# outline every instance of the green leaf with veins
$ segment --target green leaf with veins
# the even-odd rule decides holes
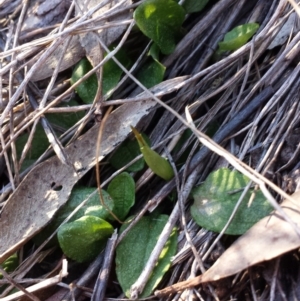
[[[194,199],[194,203],[191,207],[191,215],[197,224],[206,229],[219,233],[224,227],[233,211],[233,210],[243,191],[249,182],[249,179],[237,171],[232,171],[227,168],[222,168],[211,173],[207,178],[203,184],[193,190],[192,195]],[[232,235],[240,235],[244,233],[261,219],[269,214],[273,209],[260,190],[256,191],[250,189],[239,207],[231,223],[225,233]],[[254,198],[249,207],[249,201],[253,196]]]

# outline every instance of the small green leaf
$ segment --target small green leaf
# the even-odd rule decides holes
[[[231,50],[234,51],[246,44],[249,39],[255,34],[259,27],[259,24],[255,23],[247,23],[249,24],[244,24],[236,27],[226,34],[223,41],[219,43],[219,51],[227,51]]]
[[[159,61],[159,56],[160,50],[159,46],[155,43],[152,43],[152,44],[149,51],[148,55],[149,55],[155,60]]]
[[[96,74],[93,74],[78,86],[75,89],[79,96],[82,100],[83,102],[88,104],[92,103],[96,94],[98,86],[98,82]],[[71,83],[72,85],[79,80],[87,73],[92,69],[92,65],[91,64],[88,60],[87,58],[83,58],[82,60],[77,63],[73,71],[71,79]]]
[[[189,13],[200,12],[206,5],[209,1],[210,0],[185,0],[182,5],[186,12]]]
[[[66,130],[70,128],[81,119],[83,118],[85,114],[83,110],[78,112],[60,113],[53,114],[55,113],[47,114],[46,113],[46,117],[51,123],[52,124],[58,126]],[[58,106],[61,107],[68,107],[76,106],[80,105],[75,100],[71,100],[67,103],[62,103]]]
[[[26,159],[31,160],[33,160],[39,158],[45,151],[48,147],[49,146],[49,142],[47,137],[41,125],[39,123],[36,128],[30,149],[27,154]],[[17,155],[19,159],[20,159],[22,152],[27,141],[29,136],[29,133],[25,133],[16,140],[16,145]]]
[[[123,72],[121,68],[111,59],[103,65],[102,95],[104,95],[110,92],[118,83],[120,79]],[[92,103],[97,92],[98,82],[96,74],[93,74],[87,79],[77,87],[75,89],[82,101],[89,104]],[[73,71],[71,79],[71,84],[73,84],[83,77],[84,75],[92,69],[92,65],[87,58],[84,58],[76,65]],[[119,50],[115,56],[126,69],[129,65],[130,67],[131,62],[123,50]]]
[[[41,232],[34,237],[34,242],[38,245],[42,244],[61,224],[73,211],[76,207],[89,197],[94,191],[95,193],[95,188],[83,187],[73,189],[73,190],[67,202],[57,213],[55,217],[50,224],[45,227]],[[100,200],[98,192],[90,197],[86,204],[77,211],[74,216],[72,216],[69,222],[74,221],[86,215],[92,215],[105,220],[109,218],[110,214],[108,210],[102,206]],[[112,212],[114,208],[114,203],[110,195],[106,191],[102,190],[102,194],[106,207]],[[54,238],[49,245],[54,245],[58,242]]]
[[[58,240],[61,248],[66,256],[78,262],[84,262],[89,261],[93,259],[102,251],[105,246],[106,241],[113,232],[113,227],[109,223],[102,219],[94,216],[84,216],[72,222],[65,224],[60,227],[58,231]]]
[[[67,203],[58,211],[57,216],[54,221],[58,226],[63,222],[65,218],[67,218],[74,209],[91,195],[91,194],[95,192],[95,188],[84,187],[74,188]],[[110,215],[108,210],[102,206],[99,196],[98,192],[97,192],[91,196],[84,206],[79,209],[76,213],[69,221],[73,221],[80,218],[90,212],[92,207],[93,212],[96,210],[97,214],[96,216],[103,219],[107,219]],[[102,190],[102,195],[104,199],[105,206],[111,211],[113,210],[114,206],[114,202],[111,197],[106,191]]]
[[[114,178],[110,183],[107,190],[109,194],[112,198],[114,202],[114,208],[113,213],[122,221],[127,215],[130,209],[135,203],[135,183],[132,177],[128,173],[124,172]]]
[[[8,258],[0,265],[5,272],[9,273],[13,272],[17,268],[19,264],[19,260],[17,254],[18,253],[15,253]],[[3,277],[2,273],[0,273],[0,279],[4,278]]]
[[[141,152],[137,141],[136,139],[134,140],[127,140],[121,144],[119,148],[117,150],[111,157],[109,161],[114,168],[118,169],[122,168],[131,161],[135,158],[141,154]],[[144,158],[142,158],[137,161],[128,167],[126,170],[132,172],[136,172],[142,170],[144,167]],[[141,134],[145,140],[147,144],[150,144],[150,140],[145,134]]]
[[[137,74],[137,78],[146,88],[150,88],[162,82],[165,72],[166,69],[164,65],[163,65],[158,61],[153,59],[144,66],[142,68]]]
[[[226,168],[223,168],[211,173],[203,184],[195,189],[192,194],[195,202],[191,207],[191,213],[193,218],[197,224],[206,229],[216,232],[220,232],[227,222],[238,200],[242,193],[243,188],[249,183],[249,179],[237,171],[232,171]],[[255,197],[250,207],[248,207],[249,200],[252,194],[253,190],[249,190],[239,208],[233,220],[227,229],[225,233],[232,235],[240,235],[244,233],[257,222],[271,212],[273,208],[264,197],[261,191],[255,191]],[[235,192],[240,189],[242,191]]]
[[[137,25],[144,34],[155,42],[160,48],[163,54],[168,54],[172,53],[175,48],[175,39],[180,29],[185,17],[185,11],[180,5],[175,2],[171,0],[147,0],[140,4],[137,8],[134,13],[134,18],[137,24]]]
[[[114,59],[111,59],[103,65],[103,78],[102,85],[103,95],[109,94],[110,93],[112,89],[116,87],[121,78],[123,71],[113,60]],[[115,56],[124,67],[127,68],[131,65],[131,61],[124,50],[120,49]]]
[[[129,292],[130,288],[140,275],[149,257],[157,242],[157,240],[163,229],[169,217],[165,215],[153,215],[151,216],[143,217],[130,231],[130,232],[122,241],[118,246],[116,250],[116,269],[117,277],[124,293],[129,297]],[[171,258],[176,252],[177,244],[177,234],[176,229],[174,229],[161,254],[158,262],[140,297],[142,298],[150,295],[159,283],[169,267]],[[125,230],[128,225],[124,224],[121,228],[121,232]]]
[[[131,125],[131,128],[139,144],[140,148],[141,151],[144,157],[145,161],[151,170],[157,175],[167,181],[171,180],[174,176],[174,173],[171,165],[167,160],[151,149],[143,138],[141,134],[133,127]]]

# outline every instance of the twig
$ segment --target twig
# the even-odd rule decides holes
[[[14,281],[14,279],[10,277],[8,273],[0,266],[0,270],[3,275],[7,280],[9,282],[16,288],[19,288],[17,289],[21,290],[22,294],[26,295],[28,298],[34,301],[40,301],[40,299],[38,298],[23,287],[18,283]],[[0,300],[3,301],[7,298],[1,298]]]
[[[14,282],[13,284],[21,290],[22,290],[22,292],[18,292],[10,295],[6,297],[0,299],[0,301],[11,301],[19,298],[25,295],[26,295],[30,298],[35,301],[40,301],[38,298],[31,294],[31,293],[47,287],[52,286],[57,283],[61,281],[62,278],[67,276],[68,275],[67,268],[67,261],[65,258],[62,263],[62,270],[60,274],[51,278],[45,280],[39,283],[25,289],[20,286],[19,284]],[[3,275],[7,274],[1,267],[0,269],[3,274]]]
[[[130,295],[132,299],[137,299],[139,294],[142,292],[151,273],[156,264],[159,257],[164,247],[172,232],[175,225],[178,220],[180,212],[179,206],[177,202],[163,230],[158,239],[157,243],[155,247],[152,251],[147,263],[139,277],[135,283],[131,287],[130,291]]]
[[[230,121],[217,131],[217,133],[213,136],[212,140],[216,142],[216,143],[220,143],[238,127],[239,127],[241,123],[245,121],[249,116],[273,94],[273,88],[269,87],[266,89],[252,100],[246,107],[235,115]],[[202,147],[198,153],[194,156],[188,168],[188,174],[190,174],[192,170],[194,174],[197,174],[202,162],[202,165],[205,159],[210,152],[210,149],[206,148],[207,147]],[[161,200],[163,198],[171,192],[175,184],[174,180],[169,181],[163,188],[157,195],[157,196],[152,199],[155,203],[159,203]]]
[[[191,249],[198,265],[202,273],[203,274],[206,270],[203,264],[203,260],[198,253],[193,243],[189,233],[188,233],[185,215],[184,211],[184,207],[187,197],[188,196],[182,192],[186,189],[184,184],[183,183],[180,189],[180,186],[179,179],[177,170],[175,164],[172,159],[170,153],[169,155],[168,150],[165,149],[165,151],[174,171],[177,190],[178,196],[178,201],[181,219],[181,223],[185,234],[186,240],[190,246]],[[219,301],[219,299],[211,285],[208,285],[210,291],[214,297],[216,301]],[[192,190],[188,187],[191,187],[189,182],[194,182],[194,179],[187,179],[190,181],[187,181],[187,186],[188,186],[187,190]],[[190,155],[187,161],[189,162],[189,159],[191,159],[192,155]],[[183,181],[185,181],[185,174],[183,177]]]
[[[96,160],[96,174],[97,186],[99,194],[100,201],[102,206],[106,209],[115,220],[122,224],[123,223],[112,211],[109,207],[105,204],[103,195],[102,193],[100,175],[100,164],[98,160]],[[111,112],[113,108],[112,106],[110,107],[109,107],[104,116],[101,122],[98,133],[97,141],[96,154],[96,158],[98,158],[100,153],[102,136],[103,132],[103,129],[108,117]]]
[[[117,230],[115,230],[112,236],[108,241],[106,246],[104,258],[104,262],[102,266],[101,270],[97,278],[93,294],[91,298],[91,301],[101,301],[104,299],[107,285],[107,283],[110,273],[113,257],[114,259],[114,254],[117,241]]]
[[[96,276],[101,266],[104,259],[104,252],[101,252],[96,258],[89,266],[82,275],[80,279],[74,284],[74,288],[72,292],[73,293],[69,292],[63,297],[63,300],[67,301],[71,301],[73,296],[77,299],[82,291],[78,288],[81,286],[85,286],[90,283],[92,279]]]
[[[275,294],[276,288],[276,284],[278,280],[278,275],[280,263],[280,258],[277,258],[275,261],[274,271],[272,277],[270,292],[270,301],[274,301],[276,296]]]

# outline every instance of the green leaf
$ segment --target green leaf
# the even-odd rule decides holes
[[[46,113],[46,117],[51,124],[56,125],[66,130],[70,128],[81,119],[83,118],[85,114],[83,110],[78,112],[60,113],[53,114],[55,113],[47,114]],[[71,100],[67,103],[62,103],[57,107],[68,107],[76,106],[80,105],[75,100]]]
[[[123,72],[121,68],[111,59],[103,65],[102,95],[104,95],[110,92],[118,83],[120,79]],[[93,74],[87,79],[77,87],[75,89],[82,101],[89,104],[92,103],[97,92],[98,82],[96,74]],[[71,79],[71,84],[73,84],[83,77],[84,75],[92,69],[92,64],[85,58],[78,62],[73,71]],[[126,54],[123,50],[119,50],[115,56],[120,62],[123,66],[127,68],[131,63]]]
[[[113,213],[122,221],[127,215],[130,209],[135,203],[135,183],[132,177],[128,173],[124,172],[114,178],[110,183],[107,190],[109,194],[112,198],[114,202],[114,208]]]
[[[141,154],[141,152],[137,141],[136,139],[134,140],[127,140],[121,144],[119,148],[117,150],[111,157],[109,161],[114,168],[118,169],[122,168],[131,161],[135,158]],[[144,162],[145,164],[144,158],[141,158],[127,168],[127,171],[134,172],[141,171],[144,167]],[[142,134],[143,137],[147,144],[150,144],[150,141],[148,137],[144,134]]]
[[[150,48],[148,55],[149,55],[155,60],[159,61],[159,56],[160,50],[159,46],[155,43],[153,43]]]
[[[131,125],[131,128],[139,144],[140,148],[141,151],[144,157],[145,161],[151,170],[157,175],[167,181],[171,180],[174,176],[173,168],[172,167],[170,163],[156,152],[151,149],[143,138],[141,134],[133,127]]]
[[[144,34],[155,42],[160,48],[163,54],[168,54],[172,53],[175,48],[175,39],[180,29],[185,17],[185,11],[180,5],[175,2],[171,0],[147,0],[138,6],[134,13],[134,18],[137,24],[137,25]]]
[[[194,203],[191,207],[191,213],[193,218],[197,224],[206,229],[216,232],[220,232],[227,222],[232,213],[233,209],[242,193],[243,188],[249,183],[249,179],[237,171],[232,171],[226,168],[223,168],[211,173],[203,184],[195,189],[192,194],[194,199]],[[255,197],[250,207],[248,205],[253,189],[251,189],[246,195],[239,208],[233,220],[227,229],[225,233],[232,235],[240,235],[244,233],[257,222],[271,212],[273,208],[264,197],[261,191],[255,191]],[[236,190],[242,190],[237,192]]]
[[[67,203],[58,211],[57,216],[54,221],[58,226],[63,222],[65,218],[67,218],[74,209],[85,200],[93,193],[95,192],[96,188],[83,187],[73,189],[73,190]],[[91,196],[84,206],[79,209],[76,213],[69,221],[73,221],[91,212],[91,207],[94,212],[97,211],[96,216],[103,219],[107,219],[110,215],[109,211],[104,207],[102,205],[99,196],[98,192],[97,192]],[[104,199],[105,206],[109,208],[110,211],[112,211],[114,207],[114,202],[111,197],[106,191],[102,190],[102,195]]]
[[[88,104],[92,103],[96,94],[98,86],[98,82],[96,74],[93,74],[89,77],[83,82],[78,86],[75,89],[79,96],[82,100],[83,102]],[[71,83],[72,85],[79,80],[87,73],[92,69],[92,65],[91,64],[88,60],[87,58],[83,58],[82,60],[77,63],[73,71],[71,79]]]
[[[42,244],[61,224],[73,211],[76,207],[89,197],[94,191],[95,193],[95,188],[82,187],[73,189],[68,201],[57,213],[55,217],[50,224],[45,227],[41,232],[34,237],[34,242],[38,245]],[[91,196],[85,205],[79,209],[73,217],[72,216],[69,222],[74,221],[86,215],[92,215],[105,220],[109,218],[110,214],[108,210],[102,206],[99,196],[98,192]],[[102,194],[106,207],[112,212],[114,208],[114,202],[110,196],[106,191],[102,190]],[[54,245],[58,242],[54,238],[49,245]]]
[[[210,0],[185,0],[182,5],[186,12],[189,13],[200,12],[206,5],[209,1]]]
[[[231,50],[234,51],[236,50],[247,43],[250,38],[255,34],[259,27],[259,24],[255,23],[247,23],[249,24],[244,24],[236,27],[226,34],[223,41],[218,43],[219,45],[219,51],[227,51]]]
[[[107,63],[104,64],[103,69],[103,78],[102,85],[103,95],[109,94],[117,85],[121,78],[123,71],[113,60],[114,59],[110,59]],[[115,56],[125,68],[127,68],[131,65],[131,61],[124,50],[120,49]]]
[[[141,273],[149,257],[157,242],[157,240],[163,229],[169,217],[165,215],[150,215],[152,216],[143,217],[130,231],[130,232],[122,241],[118,246],[116,250],[116,271],[118,280],[124,293],[129,297],[129,291],[131,286],[137,279]],[[164,275],[167,271],[170,265],[171,257],[176,254],[177,242],[177,234],[176,229],[174,229],[161,254],[158,262],[140,297],[146,297],[150,295],[159,283]],[[121,232],[125,230],[128,225],[124,224],[121,228]]]
[[[17,268],[19,264],[19,260],[17,254],[18,253],[15,253],[8,258],[0,265],[5,272],[9,273],[13,272]],[[0,273],[0,279],[4,278],[3,277],[2,273]]]
[[[150,88],[162,82],[165,73],[166,67],[159,62],[160,61],[154,60],[153,59],[144,66],[142,68],[137,74],[137,78],[146,88]]]
[[[49,142],[47,137],[41,125],[39,124],[38,124],[35,131],[31,145],[30,149],[27,154],[26,159],[31,160],[39,158],[45,151],[48,147],[49,146]],[[29,133],[25,133],[16,140],[16,144],[17,156],[20,159],[22,152],[27,141],[29,136]]]
[[[65,224],[60,227],[58,231],[58,240],[61,248],[66,256],[78,262],[84,262],[92,260],[104,249],[107,240],[113,232],[113,227],[109,223],[102,219],[94,216],[84,216],[75,221],[70,223]]]

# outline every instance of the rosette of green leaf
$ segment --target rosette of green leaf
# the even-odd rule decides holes
[[[204,8],[209,1],[210,0],[185,0],[182,5],[186,12],[186,13],[190,13],[199,12]]]
[[[191,207],[191,215],[198,225],[206,229],[216,232],[220,232],[227,222],[233,210],[245,187],[249,183],[249,179],[237,171],[232,171],[226,168],[223,168],[211,173],[202,185],[196,188],[192,193],[194,199],[194,203]],[[231,223],[225,233],[232,235],[239,235],[243,234],[258,221],[270,213],[273,209],[273,208],[264,197],[261,191],[255,191],[255,197],[250,207],[247,207],[253,192],[252,188],[246,195],[238,209]]]
[[[123,72],[121,68],[110,58],[103,66],[102,94],[104,95],[108,93],[117,85],[120,80],[121,76]],[[92,75],[79,85],[75,89],[81,99],[85,103],[89,104],[93,102],[97,91],[98,86],[98,82],[96,74],[92,74]],[[72,85],[83,77],[87,73],[93,68],[91,64],[86,57],[76,64],[72,74],[71,81]],[[123,50],[119,50],[115,56],[120,62],[123,66],[127,68],[131,65],[131,61]]]
[[[176,43],[175,42],[177,36],[185,17],[185,10],[178,4],[172,0],[148,0],[141,3],[137,8],[134,13],[134,18],[138,27],[143,33],[145,35],[154,41],[160,48],[163,54],[169,54],[173,52],[175,48]]]
[[[112,198],[114,202],[114,206],[113,213],[117,216],[119,220],[123,220],[128,214],[130,209],[135,203],[135,183],[132,177],[128,173],[124,172],[114,178],[110,183],[107,189],[109,194]]]
[[[123,142],[117,150],[111,157],[109,161],[112,166],[117,169],[121,169],[122,168],[134,159],[141,154],[140,148],[138,143],[136,139],[132,140],[127,140]],[[144,164],[145,162],[144,158],[142,158],[137,161],[129,166],[126,170],[130,172],[136,172],[141,170],[144,168]],[[142,135],[144,139],[149,146],[150,142],[150,141],[148,137],[143,133]]]
[[[128,298],[130,293],[129,291],[131,286],[137,280],[149,258],[151,253],[155,246],[158,238],[168,220],[168,215],[158,215],[152,214],[151,216],[143,217],[130,231],[118,246],[116,250],[116,271],[118,280],[124,292]],[[150,295],[159,283],[163,276],[167,271],[170,266],[170,261],[172,256],[175,255],[177,247],[177,231],[174,229],[161,254],[159,260],[152,273],[142,293],[139,297],[146,297]],[[122,232],[129,226],[125,223],[120,230]]]
[[[174,173],[171,165],[167,160],[151,149],[142,136],[135,128],[131,126],[131,128],[138,142],[145,161],[151,170],[157,175],[167,181],[171,180],[174,176]]]
[[[238,49],[247,43],[250,38],[255,34],[259,27],[259,24],[255,23],[247,23],[249,24],[244,24],[236,27],[234,28],[229,32],[225,34],[224,39],[223,41],[218,43],[219,47],[218,52],[233,51],[237,50]]]
[[[69,222],[74,221],[84,216],[88,215],[97,217],[105,220],[110,217],[109,211],[113,211],[114,207],[114,202],[110,196],[106,191],[102,190],[102,194],[105,206],[105,207],[101,204],[98,192],[94,193],[95,192],[95,188],[84,187],[74,188],[67,202],[57,213],[55,217],[51,223],[38,234],[34,237],[33,241],[38,245],[42,244],[61,224],[74,210],[75,208],[88,198],[89,198],[85,205],[80,208],[71,218]],[[53,245],[57,244],[56,236],[50,243],[49,245]]]
[[[111,224],[102,219],[95,216],[84,216],[72,222],[62,225],[59,229],[57,234],[59,243],[60,246],[66,256],[78,262],[84,262],[93,260],[104,248],[107,240],[110,237],[114,230]]]

